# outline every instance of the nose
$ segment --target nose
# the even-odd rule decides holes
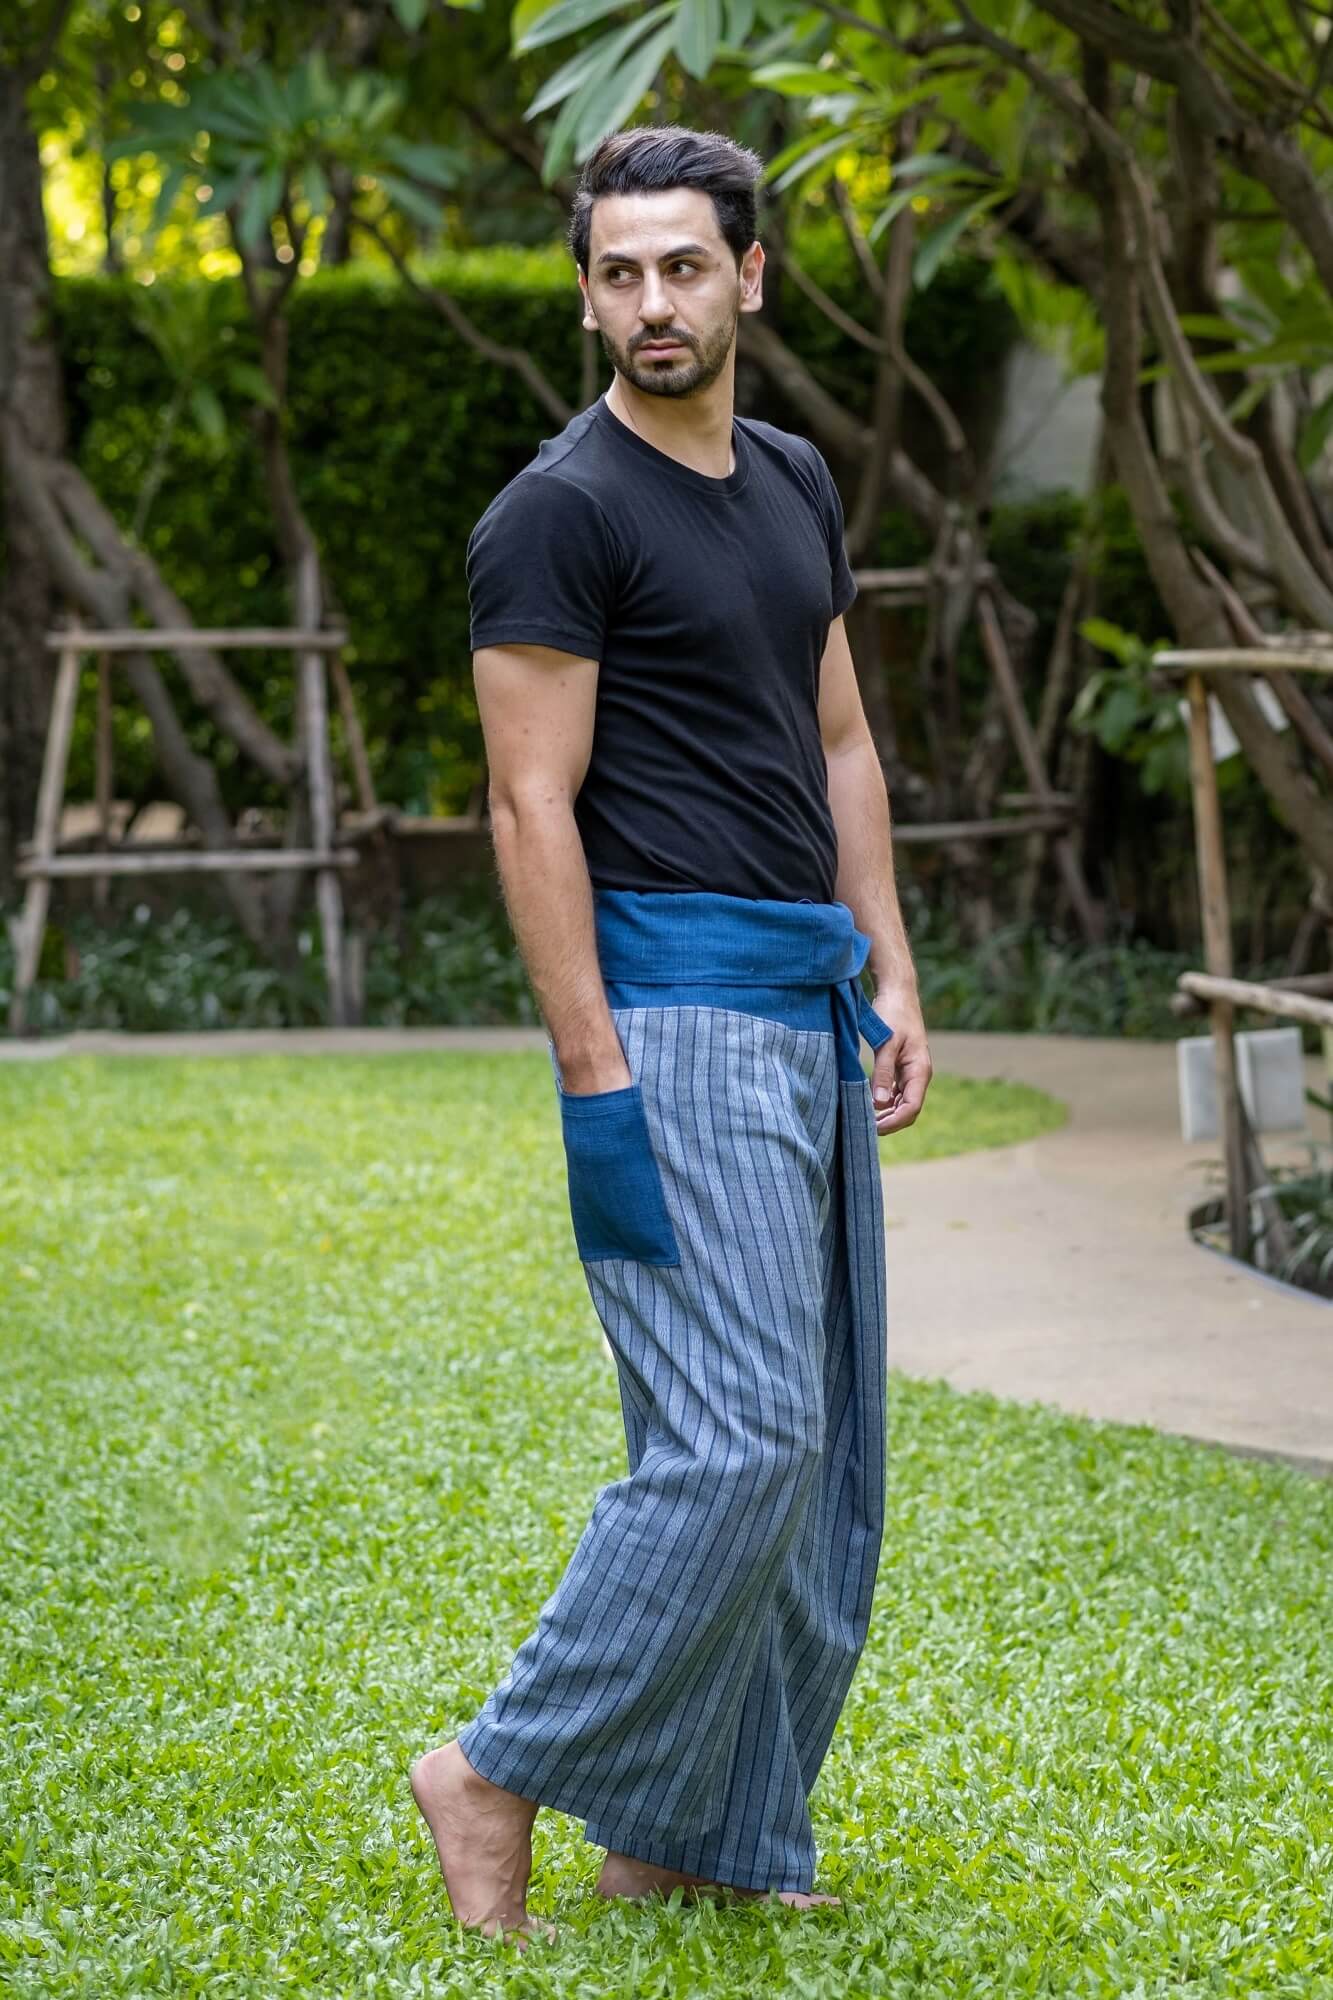
[[[640,298],[639,315],[642,322],[649,328],[670,320],[671,307],[666,288],[659,274],[650,267],[645,274]]]

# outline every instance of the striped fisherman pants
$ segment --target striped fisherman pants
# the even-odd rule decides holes
[[[704,1005],[697,984],[656,987],[650,1004],[620,1004],[609,980],[610,1009],[633,1079],[629,1087],[585,1096],[565,1092],[552,1042],[575,1237],[592,1301],[615,1359],[630,1469],[601,1488],[564,1574],[501,1682],[457,1738],[471,1765],[498,1786],[583,1819],[587,1840],[644,1861],[752,1889],[810,1890],[816,1861],[809,1800],[866,1639],[884,1518],[886,1321],[883,1216],[876,1125],[865,1071],[850,1075],[832,986],[813,994],[827,1025],[792,1025],[770,985],[753,1004]],[[797,1012],[808,1022],[813,993],[804,988]]]

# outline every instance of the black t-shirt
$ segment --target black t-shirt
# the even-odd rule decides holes
[[[817,713],[820,662],[830,625],[857,594],[845,553],[841,504],[826,463],[813,443],[752,418],[733,417],[734,470],[722,479],[701,474],[651,445],[606,407],[604,396],[576,415],[494,499],[472,532],[467,551],[472,649],[522,642],[548,645],[600,662],[592,753],[574,811],[593,886],[658,891],[707,890],[750,898],[833,900],[838,855]]]

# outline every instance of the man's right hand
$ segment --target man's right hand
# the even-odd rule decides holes
[[[627,1088],[634,1080],[622,1050],[617,1060],[595,1059],[565,1063],[557,1049],[563,1088],[566,1095],[589,1095]]]

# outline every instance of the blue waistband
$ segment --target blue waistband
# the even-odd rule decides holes
[[[860,1075],[859,1036],[876,1048],[894,1032],[867,1002],[858,978],[869,954],[870,938],[856,928],[852,911],[846,903],[743,898],[714,892],[647,892],[594,887],[593,904],[599,962],[612,1004],[654,1004],[644,989],[679,989],[711,989],[715,1004],[729,1004],[726,995],[753,989],[754,1011],[767,1012],[779,1005],[775,996],[800,988],[824,990],[794,995],[793,1023],[814,1022],[822,1002],[839,1042],[839,1074],[852,1079]]]

